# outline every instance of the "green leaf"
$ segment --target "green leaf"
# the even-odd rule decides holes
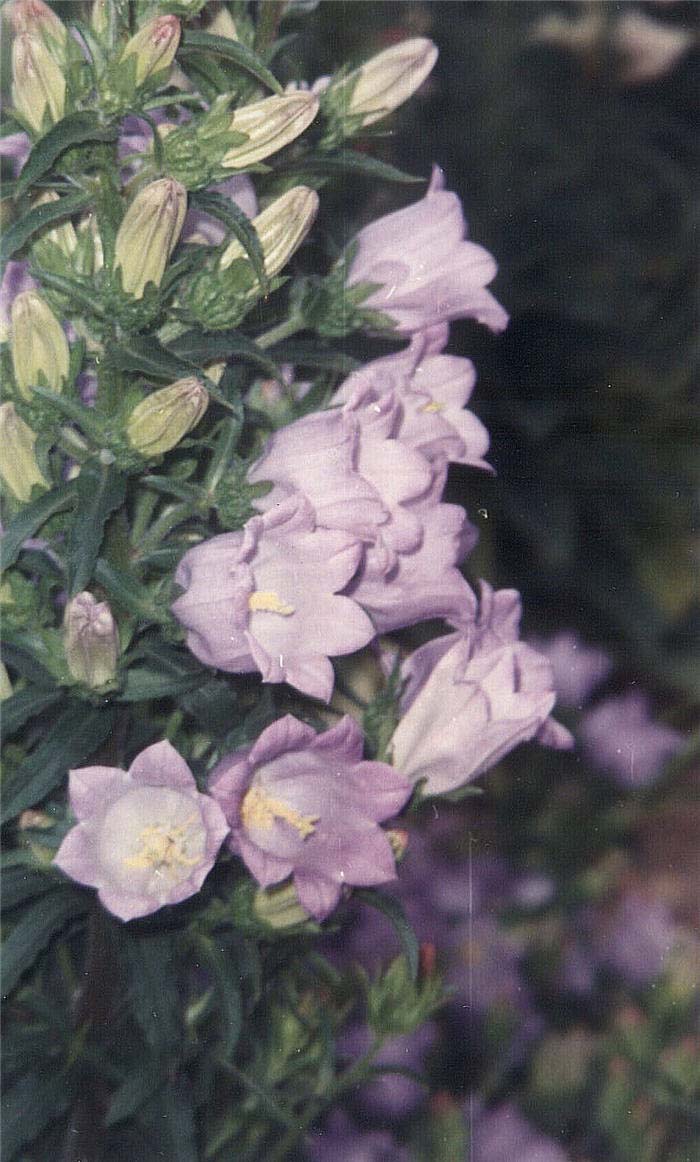
[[[10,521],[0,542],[0,553],[2,557],[2,568],[6,569],[14,563],[25,540],[34,536],[51,516],[72,506],[76,498],[75,482],[69,482],[43,495],[23,508],[14,519]]]
[[[130,1073],[113,1095],[106,1118],[106,1125],[111,1126],[132,1116],[152,1097],[163,1081],[162,1072],[156,1059],[149,1055],[142,1060],[135,1062]]]
[[[79,191],[63,196],[57,201],[47,202],[35,207],[12,224],[5,232],[0,243],[0,261],[4,262],[20,249],[36,231],[53,222],[82,210],[89,205],[92,199],[90,193]]]
[[[128,344],[110,346],[109,359],[111,366],[118,370],[132,372],[138,372],[161,379],[172,381],[192,375],[194,368],[194,364],[166,349],[152,335],[147,338],[130,338]]]
[[[27,866],[17,866],[4,868],[2,874],[2,892],[1,905],[3,910],[8,910],[31,899],[35,898],[64,885],[58,879],[56,875],[33,870]]]
[[[162,1156],[170,1162],[200,1162],[201,1156],[197,1148],[194,1113],[190,1088],[184,1079],[175,1079],[166,1083],[153,1098],[147,1107],[153,1132],[157,1134]]]
[[[105,523],[113,511],[123,504],[126,494],[126,478],[113,466],[89,463],[82,466],[80,474],[76,479],[77,501],[75,516],[67,539],[66,552],[69,592],[73,596],[83,590],[92,576],[103,539]]]
[[[230,199],[216,193],[201,191],[192,194],[190,198],[191,205],[200,210],[219,219],[241,244],[253,267],[263,295],[269,292],[269,281],[265,269],[264,253],[257,233],[247,215]]]
[[[304,366],[335,371],[348,376],[361,365],[359,360],[346,353],[318,343],[313,340],[282,341],[273,347],[274,354],[279,363],[291,363],[297,366]]]
[[[2,1162],[11,1162],[26,1143],[36,1139],[50,1122],[64,1113],[68,1105],[69,1097],[64,1076],[54,1069],[43,1068],[23,1077],[4,1093],[2,1100]]]
[[[312,155],[300,161],[298,167],[300,172],[331,176],[339,173],[344,174],[351,173],[372,178],[404,184],[410,184],[424,182],[425,178],[408,173],[368,155],[351,150],[345,149],[329,155]]]
[[[177,934],[163,933],[151,934],[122,929],[122,952],[127,967],[129,982],[129,1002],[133,1013],[149,1045],[157,1057],[161,1059],[172,1054],[180,1042],[181,1030],[178,984],[176,976],[176,948]]]
[[[82,765],[107,738],[114,724],[115,707],[99,708],[75,701],[70,703],[56,721],[51,732],[24,760],[4,785],[0,823],[12,818],[45,798],[65,777],[69,769]]]
[[[62,691],[32,687],[17,691],[2,703],[0,715],[0,725],[3,737],[10,736],[18,730],[30,719],[41,713],[57,702],[62,696]]]
[[[149,591],[138,583],[132,575],[118,569],[103,558],[99,558],[95,566],[94,577],[108,592],[111,598],[126,610],[143,619],[153,620],[157,617]]]
[[[128,670],[120,700],[124,702],[135,702],[174,696],[194,690],[201,686],[204,673],[200,668],[188,674],[170,674],[159,669],[146,666],[134,666]]]
[[[222,955],[212,938],[202,937],[198,944],[200,950],[214,981],[221,1019],[219,1051],[224,1060],[228,1060],[236,1047],[242,1029],[242,1004],[240,988],[229,957]]]
[[[414,931],[405,914],[402,904],[394,897],[366,889],[355,889],[354,896],[384,914],[390,921],[398,937],[408,965],[409,970],[413,979],[417,978],[419,963],[419,944]]]
[[[238,68],[248,73],[264,84],[275,93],[279,94],[283,92],[282,87],[261,58],[241,42],[190,29],[186,29],[182,39],[180,49],[180,55],[186,57],[192,53],[205,51],[222,57]]]
[[[52,691],[55,689],[55,678],[32,653],[18,645],[12,643],[7,640],[2,640],[2,657],[5,664],[11,667],[34,684]]]
[[[282,373],[277,363],[250,339],[237,330],[228,330],[204,334],[200,330],[187,332],[171,344],[171,350],[184,359],[188,359],[198,365],[228,358],[233,355],[257,365],[271,378],[283,383]]]
[[[5,996],[12,991],[22,975],[30,968],[57,932],[63,927],[67,920],[86,912],[88,905],[88,897],[70,888],[51,892],[26,909],[18,923],[13,927],[4,944],[2,962],[2,992]]]
[[[62,152],[68,148],[89,141],[111,142],[117,139],[118,127],[102,125],[96,112],[83,111],[70,114],[51,128],[34,146],[17,182],[16,189],[16,196],[21,196],[40,178],[49,171]]]

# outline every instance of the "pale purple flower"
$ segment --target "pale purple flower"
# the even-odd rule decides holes
[[[483,582],[481,604],[477,618],[457,632],[429,642],[408,658],[401,669],[406,686],[402,702],[402,717],[392,739],[394,764],[414,781],[425,779],[425,793],[438,794],[458,788],[490,768],[519,743],[535,737],[553,747],[571,746],[571,735],[548,717],[555,701],[551,664],[525,643],[517,641],[520,606],[517,592],[505,590],[495,593]]]
[[[559,702],[566,706],[581,709],[592,693],[608,676],[612,668],[612,660],[603,648],[587,645],[572,631],[566,629],[548,640],[534,639],[530,643],[551,662],[553,670],[555,687]]]
[[[221,220],[200,210],[189,209],[185,219],[182,235],[182,242],[198,242],[210,245],[218,245],[226,238],[227,230]],[[258,201],[252,181],[246,174],[237,174],[219,183],[208,187],[208,192],[219,193],[236,205],[250,220],[258,214]]]
[[[188,630],[187,645],[204,664],[235,673],[260,671],[265,682],[286,682],[310,696],[329,701],[335,677],[329,655],[344,655],[364,647],[374,636],[373,624],[355,601],[339,594],[356,571],[362,549],[360,542],[347,533],[317,527],[310,505],[297,494],[262,516],[252,517],[241,531],[220,535],[190,549],[180,561],[174,581],[186,591],[171,606],[175,615]]]
[[[390,843],[378,824],[401,810],[411,792],[410,784],[388,764],[362,760],[363,736],[356,722],[347,716],[331,729],[319,734],[289,714],[266,728],[253,746],[224,757],[213,770],[209,789],[222,808],[232,830],[228,842],[263,888],[292,876],[302,907],[319,921],[331,912],[339,900],[343,886],[382,884],[395,878],[395,862]]]
[[[0,285],[0,342],[8,340],[10,329],[12,304],[18,295],[28,290],[37,289],[39,284],[29,273],[29,266],[28,262],[9,260],[6,265]]]
[[[356,249],[347,278],[348,287],[367,282],[378,286],[362,303],[363,308],[383,313],[390,319],[398,333],[409,334],[443,322],[461,318],[474,318],[498,333],[507,325],[508,315],[486,287],[496,274],[497,266],[491,254],[481,246],[465,240],[466,224],[457,194],[446,191],[443,172],[435,165],[426,196],[416,203],[379,219],[360,230],[355,240]]]
[[[610,775],[620,784],[627,787],[643,786],[653,782],[661,773],[666,762],[684,746],[683,734],[652,719],[648,697],[641,692],[632,690],[621,695],[605,700],[588,711],[581,720],[578,732],[582,745],[591,762]]]
[[[515,1106],[509,1103],[490,1110],[481,1111],[472,1122],[468,1111],[470,1138],[470,1156],[474,1162],[567,1162],[568,1154],[552,1139],[547,1137],[525,1120]]]
[[[304,1142],[309,1162],[410,1162],[411,1156],[406,1148],[401,1146],[389,1132],[381,1130],[364,1131],[353,1124],[344,1112],[336,1110],[329,1118],[325,1126],[311,1131]]]
[[[387,395],[395,399],[400,408],[400,417],[395,433],[402,443],[419,451],[430,460],[441,459],[489,469],[484,457],[489,447],[488,431],[476,416],[465,408],[476,380],[475,368],[470,360],[441,353],[447,341],[449,328],[446,323],[412,335],[410,345],[400,352],[372,361],[348,377],[333,397],[332,403],[348,404],[355,409],[360,405],[368,406]]]
[[[616,971],[630,984],[637,987],[647,984],[659,975],[678,940],[679,932],[669,908],[663,901],[638,891],[628,891],[612,912],[599,912],[592,933],[592,945],[600,962]]]
[[[70,771],[69,794],[71,808],[78,821],[63,841],[53,862],[67,875],[81,884],[96,887],[103,906],[124,922],[153,913],[165,905],[176,904],[197,893],[212,867],[228,829],[222,810],[211,798],[199,793],[190,768],[168,741],[162,741],[143,750],[127,770],[97,765]]]
[[[360,1088],[356,1095],[356,1102],[364,1112],[375,1118],[396,1120],[405,1117],[414,1112],[426,1096],[426,1086],[418,1080],[401,1073],[386,1072],[374,1077]],[[412,1033],[393,1036],[386,1040],[374,1060],[377,1065],[409,1069],[420,1076],[427,1056],[436,1041],[437,1028],[434,1022],[426,1022]],[[371,1047],[373,1035],[366,1025],[355,1025],[342,1033],[337,1043],[339,1054],[350,1062],[366,1053]]]
[[[10,160],[13,177],[17,178],[22,170],[31,150],[31,142],[28,135],[24,132],[17,133],[8,135],[0,139],[0,156]]]

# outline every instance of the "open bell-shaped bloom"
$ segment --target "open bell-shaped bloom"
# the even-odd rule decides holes
[[[374,637],[373,624],[355,601],[339,594],[356,571],[362,549],[360,542],[348,533],[317,527],[310,504],[297,494],[262,516],[251,518],[241,530],[212,538],[187,551],[176,571],[175,580],[185,591],[172,606],[175,616],[188,629],[187,646],[204,663],[232,673],[260,671],[265,682],[287,682],[304,693],[328,701],[333,690],[334,676],[329,656],[342,655],[360,649]]]
[[[486,249],[465,239],[466,225],[458,196],[444,189],[444,175],[436,165],[426,196],[420,201],[372,222],[360,231],[353,242],[356,248],[346,281],[349,287],[364,283],[377,286],[362,303],[362,308],[386,314],[398,333],[408,334],[457,318],[473,318],[496,332],[503,331],[509,316],[486,287],[496,275],[496,261]]]
[[[196,893],[211,869],[228,829],[222,810],[213,799],[199,793],[189,766],[167,740],[142,750],[127,771],[102,765],[71,770],[69,778],[70,805],[78,823],[66,835],[53,862],[67,875],[79,883],[96,887],[103,906],[118,918],[125,921],[153,913],[165,905],[176,904]]]
[[[399,812],[410,795],[411,785],[401,774],[385,763],[362,761],[363,733],[352,718],[346,717],[321,735],[289,714],[269,725],[252,747],[224,757],[213,771],[209,790],[223,810],[231,829],[229,844],[264,888],[292,876],[299,900],[307,912],[320,921],[337,905],[343,885],[371,886],[395,879],[395,862],[389,839],[377,824]]]

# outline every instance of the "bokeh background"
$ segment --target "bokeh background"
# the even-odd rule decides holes
[[[538,641],[554,662],[560,691],[559,715],[577,736],[576,750],[562,756],[524,747],[481,782],[483,793],[423,819],[409,843],[400,892],[422,938],[437,941],[454,998],[429,1036],[394,1046],[398,1064],[428,1066],[433,1092],[428,1099],[397,1081],[357,1095],[352,1134],[364,1133],[367,1152],[393,1124],[389,1158],[423,1126],[425,1158],[473,1158],[478,1162],[696,1162],[700,1158],[699,985],[700,791],[697,730],[700,701],[698,483],[698,4],[694,3],[374,2],[322,2],[290,53],[301,55],[310,79],[331,71],[351,53],[359,59],[407,35],[429,35],[441,49],[437,67],[417,97],[363,146],[374,155],[424,177],[436,161],[463,200],[471,236],[492,250],[501,266],[493,290],[513,316],[506,334],[495,338],[471,322],[453,326],[451,350],[474,359],[479,377],[471,405],[491,430],[493,476],[462,470],[451,476],[451,499],[464,504],[482,535],[469,572],[523,592],[526,636]],[[338,193],[349,216],[340,223],[331,197],[327,230],[345,230],[416,198],[415,188],[345,182]],[[371,965],[391,939],[381,920],[370,930],[365,911],[347,951]],[[336,1147],[351,1131],[340,1121]]]

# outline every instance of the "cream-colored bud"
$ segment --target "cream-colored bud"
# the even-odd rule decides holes
[[[67,219],[52,227],[44,233],[38,243],[35,243],[35,249],[45,240],[49,241],[59,248],[67,258],[71,258],[78,244],[76,232],[71,222]],[[34,207],[59,201],[59,195],[54,191],[45,191],[34,200]]]
[[[4,701],[12,695],[13,691],[12,685],[6,668],[2,662],[0,662],[0,702]]]
[[[209,20],[204,24],[204,31],[210,35],[218,36],[225,39],[238,40],[239,38],[235,22],[229,11],[224,6],[220,4]]]
[[[61,391],[69,371],[69,347],[63,328],[51,309],[39,293],[33,289],[18,294],[12,305],[11,316],[10,347],[15,379],[18,388],[25,399],[30,399],[32,386],[39,385],[41,376],[45,385],[56,391]]]
[[[167,68],[172,64],[180,42],[181,26],[179,19],[173,15],[161,15],[153,18],[144,24],[127,43],[121,55],[121,62],[125,62],[131,56],[136,56],[136,84],[140,86],[152,75]]]
[[[172,449],[201,420],[207,409],[210,398],[203,384],[195,377],[182,379],[149,395],[136,406],[129,417],[126,429],[128,441],[144,457],[158,456]]]
[[[108,34],[110,27],[111,20],[109,0],[93,0],[90,16],[90,24],[92,29],[98,37],[103,38]]]
[[[269,278],[279,273],[302,242],[312,225],[318,210],[319,201],[317,193],[306,186],[297,186],[288,191],[272,203],[251,222],[258,234],[263,252],[266,272]],[[220,261],[220,269],[225,271],[235,260],[248,257],[239,241],[234,240],[226,249]]]
[[[187,211],[187,195],[183,186],[172,178],[163,178],[149,184],[138,193],[128,208],[117,233],[115,245],[115,269],[121,269],[123,291],[137,299],[141,298],[148,283],[160,284],[167,264],[179,238]]]
[[[105,602],[99,602],[89,591],[84,591],[69,601],[66,607],[64,618],[64,649],[69,671],[76,680],[91,688],[100,688],[115,677],[119,652],[118,631],[109,605]]]
[[[39,35],[49,42],[53,41],[56,45],[65,46],[67,39],[67,28],[48,5],[41,0],[13,0],[3,8],[3,13],[9,20],[15,34],[30,33]]]
[[[48,484],[40,471],[34,451],[36,436],[32,429],[18,416],[13,404],[7,401],[0,406],[0,476],[13,495],[22,502],[29,501],[33,485],[38,485],[48,489]]]
[[[296,889],[292,883],[265,889],[259,887],[253,898],[253,911],[258,920],[274,929],[283,930],[309,921],[308,913],[301,907]]]
[[[46,113],[51,123],[55,123],[63,117],[65,109],[66,83],[63,71],[52,55],[42,38],[32,33],[22,33],[15,38],[12,47],[12,100],[16,110],[36,133],[41,133]]]
[[[235,113],[229,127],[230,131],[247,135],[246,143],[230,148],[220,162],[224,168],[244,169],[280,150],[300,135],[315,118],[319,107],[318,97],[309,92],[299,92],[278,96],[273,96],[240,108]]]
[[[438,49],[429,38],[418,37],[405,40],[382,51],[341,81],[338,88],[350,92],[347,108],[343,111],[353,117],[362,116],[362,126],[367,126],[379,120],[409,99],[432,71],[438,55]]]

